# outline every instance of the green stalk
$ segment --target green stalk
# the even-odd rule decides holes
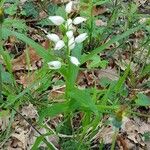
[[[90,29],[89,42],[89,49],[90,47],[92,42],[93,28],[93,8],[94,4],[93,6],[93,0],[91,0],[90,3]]]
[[[115,150],[115,145],[118,133],[118,129],[115,129],[115,131],[112,138],[112,143],[111,150]]]
[[[2,103],[2,74],[1,71],[2,73],[1,67],[0,65],[0,103]]]
[[[3,16],[3,8],[0,7],[0,51],[4,50],[3,49],[2,42],[2,30]],[[0,66],[0,103],[2,100],[2,71]]]

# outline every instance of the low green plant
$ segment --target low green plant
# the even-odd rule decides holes
[[[50,16],[49,19],[53,28],[57,26],[57,30],[62,34],[58,36],[56,33],[48,33],[47,36],[53,42],[52,47],[50,47],[48,51],[43,47],[27,36],[27,27],[24,21],[17,19],[10,19],[8,18],[1,22],[1,29],[0,40],[1,38],[0,54],[6,67],[0,66],[0,89],[1,93],[0,93],[2,113],[5,114],[5,111],[12,116],[10,123],[11,124],[13,119],[18,108],[25,103],[30,102],[34,104],[38,108],[39,119],[37,123],[39,126],[43,127],[46,118],[53,118],[60,114],[64,114],[64,119],[54,132],[57,135],[62,134],[72,137],[68,139],[61,138],[60,146],[61,145],[63,149],[88,149],[90,146],[90,141],[97,133],[100,129],[99,123],[100,124],[104,114],[108,114],[113,118],[113,122],[108,122],[115,128],[114,139],[112,145],[112,149],[114,149],[116,136],[121,125],[125,111],[128,114],[134,114],[131,107],[145,106],[149,106],[149,100],[147,96],[143,94],[135,95],[135,103],[133,104],[126,105],[128,94],[127,88],[125,84],[128,78],[132,78],[131,64],[128,64],[124,72],[120,72],[120,77],[118,81],[109,81],[105,79],[107,82],[100,83],[105,90],[100,90],[95,87],[91,88],[83,89],[78,88],[76,81],[80,70],[87,68],[83,68],[87,62],[91,62],[88,69],[99,68],[105,68],[108,63],[108,60],[98,60],[98,55],[107,49],[108,47],[117,42],[121,45],[125,46],[125,40],[128,40],[129,36],[142,29],[145,32],[149,32],[147,24],[139,24],[133,25],[132,22],[135,19],[133,15],[136,11],[136,6],[132,3],[129,8],[130,12],[134,13],[131,15],[126,11],[126,15],[128,22],[119,28],[120,33],[116,36],[113,32],[113,26],[118,20],[120,14],[118,9],[122,6],[117,2],[112,4],[109,0],[104,1],[91,1],[88,5],[87,13],[90,17],[85,16],[86,12],[82,13],[83,17],[75,17],[74,19],[70,18],[70,14],[72,11],[72,1],[65,8],[63,7],[57,10],[57,16]],[[37,54],[43,59],[43,67],[34,72],[35,78],[35,82],[30,84],[27,88],[23,89],[21,85],[17,84],[12,69],[11,58],[7,50],[2,46],[4,41],[10,36],[14,36],[36,50]],[[112,15],[108,24],[102,31],[98,32],[95,39],[95,29],[98,30],[94,23],[97,18],[93,16],[92,12],[94,5],[107,4],[108,3],[115,6],[112,10]],[[46,91],[54,84],[52,80],[54,74],[58,74],[63,77],[62,81],[65,86],[65,92],[63,96],[63,102],[54,103],[53,101],[49,101]],[[38,148],[42,141],[46,144],[49,149],[57,149],[52,143],[47,141],[46,137],[54,133],[48,130],[46,134],[42,135],[37,131],[40,134],[32,148],[33,150]],[[79,129],[74,130],[73,125],[73,118],[77,112],[82,114],[81,122]],[[149,74],[149,66],[144,64],[138,79],[132,80],[136,81]],[[88,52],[85,50],[87,45],[91,45],[93,41],[97,42],[108,41],[90,48]],[[13,15],[16,10],[18,0],[7,12],[9,15]],[[2,136],[7,140],[10,135],[11,125]],[[73,24],[77,26],[77,30],[74,32]],[[107,40],[108,34],[111,34],[111,39]],[[4,14],[0,12],[0,17]],[[30,17],[31,13],[32,12],[28,12]],[[26,12],[28,7],[26,5]],[[125,105],[124,109],[121,108]],[[78,33],[79,35],[75,37]]]

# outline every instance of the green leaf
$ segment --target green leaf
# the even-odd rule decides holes
[[[144,75],[150,74],[150,64],[149,64],[145,66],[142,72],[141,76],[146,76]]]
[[[9,7],[5,9],[5,13],[11,15],[12,15],[16,14],[17,10],[17,3],[12,4],[10,7]]]
[[[39,11],[37,6],[31,1],[28,1],[30,2],[26,2],[23,6],[23,9],[27,17],[31,17],[36,18],[39,16]]]
[[[12,81],[11,74],[5,71],[2,65],[0,63],[0,71],[1,75],[0,80],[1,78],[0,82],[3,83],[12,83]]]
[[[55,15],[56,12],[58,8],[58,5],[57,5],[53,3],[49,3],[48,5],[47,12],[48,10],[48,15],[52,15],[51,16]]]
[[[34,48],[37,53],[44,59],[47,61],[48,61],[52,60],[53,56],[43,47],[39,44],[37,43],[36,42],[25,35],[14,31],[12,31],[6,28],[2,28],[2,35],[3,37],[6,33],[7,36],[12,36],[10,35],[16,36],[16,37],[32,47],[33,48]]]
[[[114,89],[114,90],[116,94],[119,93],[123,85],[124,84],[127,77],[129,73],[130,69],[130,64],[125,71],[122,77],[121,76]]]
[[[53,150],[59,150],[49,141],[45,141],[46,138],[45,137],[51,134],[46,134],[48,133],[44,134],[38,137],[37,138],[34,144],[31,149],[31,150],[35,150],[39,149],[39,147],[42,141],[47,145],[48,149]],[[45,139],[44,140],[44,138],[45,138]]]
[[[2,74],[2,82],[5,83],[13,83],[13,81],[11,77],[11,74],[7,72],[3,71]]]
[[[9,51],[0,50],[0,54],[3,58],[5,66],[6,64],[6,69],[11,73],[12,73],[12,69],[11,58],[8,52]]]
[[[110,0],[99,0],[101,1],[97,0],[95,0],[93,1],[95,6],[98,5],[102,5],[106,3],[110,2]]]
[[[73,89],[69,94],[71,98],[76,100],[76,101],[82,109],[82,107],[84,107],[98,115],[98,110],[93,100],[92,99],[91,95],[90,94],[90,93],[85,90]]]
[[[1,110],[0,113],[0,118],[3,118],[8,116],[10,112],[9,110]]]
[[[43,108],[39,111],[39,123],[41,123],[45,117],[53,117],[59,114],[64,113],[68,111],[69,111],[69,104],[65,102],[66,103],[61,103],[53,104],[53,105],[49,107]]]
[[[150,142],[150,131],[146,132],[143,134],[144,141],[146,142]]]
[[[26,25],[24,20],[17,19],[13,18],[14,19],[10,18],[6,18],[5,20],[4,18],[3,27],[7,28],[5,27],[12,29],[10,28],[14,28],[21,32],[23,31],[27,31],[27,25]]]
[[[88,66],[91,70],[91,68],[100,67],[104,69],[107,65],[108,63],[108,61],[104,60],[102,60],[101,61],[100,56],[96,55],[94,55],[91,60],[92,60],[90,64]]]
[[[136,104],[140,106],[150,106],[150,98],[142,93],[138,93],[137,97],[139,98],[135,100]]]
[[[41,136],[37,137],[35,142],[34,143],[34,144],[31,149],[32,150],[37,150],[42,141],[43,141],[44,137],[45,136]]]

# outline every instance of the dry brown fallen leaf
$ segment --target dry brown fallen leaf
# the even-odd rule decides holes
[[[93,12],[92,12],[94,16],[97,16],[102,14],[106,12],[107,10],[107,8],[103,6],[99,5],[93,7]],[[89,2],[85,3],[84,2],[81,6],[81,9],[79,10],[85,11],[85,12],[90,10],[88,10],[89,8]]]
[[[57,4],[61,4],[69,2],[71,0],[52,0],[52,3]]]
[[[28,74],[24,73],[16,73],[17,77],[17,81],[16,79],[17,83],[18,83],[22,84],[24,89],[25,88],[26,88],[32,84],[38,81],[37,80],[35,73],[34,75],[34,72]],[[34,90],[38,89],[41,84],[39,83],[41,82],[37,83],[38,84],[34,85],[33,90]]]
[[[12,60],[13,71],[25,70],[29,69],[30,70],[35,70],[39,67],[41,67],[42,63],[41,58],[36,52],[34,48],[30,47],[29,48],[25,50],[22,54],[23,55],[21,55],[15,59]],[[43,42],[42,45],[45,49],[48,49],[49,47],[49,41],[47,40]],[[27,65],[27,56],[25,55],[29,55],[30,61],[30,66]]]
[[[27,67],[27,63],[26,52],[24,52],[28,50],[25,50],[22,55],[12,61],[13,71],[17,71],[26,69]],[[42,59],[37,54],[34,49],[30,47],[28,51],[29,52],[30,62],[31,65],[33,67],[29,69],[37,69],[36,63]]]
[[[107,26],[107,22],[105,22],[99,19],[100,20],[96,20],[95,22],[96,26],[100,27],[101,26]]]
[[[33,105],[33,104],[30,103],[29,105],[25,106],[24,105],[21,111],[21,114],[27,118],[34,119],[36,119],[38,115],[37,111]]]
[[[65,98],[63,96],[65,92],[65,85],[61,86],[57,86],[53,87],[53,88],[50,92],[48,96],[48,99],[51,100],[55,101],[56,100],[61,101],[65,101],[63,99]]]
[[[4,117],[0,117],[0,132],[3,131],[5,131],[8,126],[9,122],[9,117],[11,116],[6,116]]]
[[[100,15],[106,12],[107,10],[107,8],[103,6],[94,6],[93,11],[93,15],[96,16]]]

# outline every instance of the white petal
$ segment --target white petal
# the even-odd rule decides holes
[[[54,34],[48,34],[47,37],[52,41],[56,43],[57,42],[60,40],[58,35]]]
[[[65,10],[67,14],[68,13],[71,13],[73,5],[73,2],[71,0],[66,6]]]
[[[60,25],[65,21],[63,17],[59,16],[50,16],[49,18],[53,24],[58,25]]]
[[[73,28],[72,23],[72,19],[68,18],[70,19],[67,19],[65,26],[67,30],[72,30]]]
[[[62,49],[65,45],[64,41],[60,40],[56,43],[54,50],[58,50]]]
[[[57,69],[60,69],[61,67],[61,62],[59,61],[50,61],[52,62],[48,62],[49,69],[55,69],[53,70]]]
[[[83,33],[79,35],[75,38],[75,42],[77,43],[81,43],[88,37],[87,34],[88,33]]]
[[[70,45],[69,46],[70,51],[71,50],[75,48],[75,43],[74,43]]]
[[[75,57],[74,56],[70,56],[70,59],[71,63],[77,66],[81,65],[80,64],[79,60]]]
[[[69,39],[73,38],[73,31],[71,30],[69,31],[67,31],[66,34],[68,38]]]
[[[85,21],[86,21],[86,19],[82,17],[77,17],[73,20],[73,24],[76,25],[77,25]]]
[[[69,41],[68,44],[70,50],[74,48],[75,46],[75,41],[73,36]]]

